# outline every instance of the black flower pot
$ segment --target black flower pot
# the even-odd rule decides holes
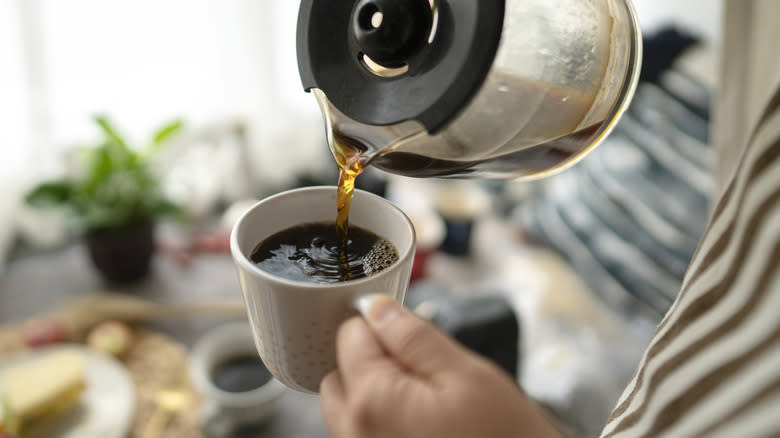
[[[102,276],[111,284],[115,285],[132,283],[143,278],[149,273],[152,256],[154,252],[154,227],[152,223],[144,223],[138,225],[116,229],[93,229],[86,232],[85,239],[91,260]]]

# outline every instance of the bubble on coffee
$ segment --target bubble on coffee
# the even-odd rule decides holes
[[[364,264],[363,268],[367,276],[372,274],[377,273],[389,267],[399,259],[398,253],[394,245],[388,241],[383,239],[376,242],[370,251],[364,256],[363,263]]]
[[[314,283],[330,283],[355,280],[374,275],[393,265],[399,258],[398,252],[394,245],[388,240],[360,227],[350,226],[347,245],[343,248],[338,243],[336,222],[323,222],[321,223],[307,223],[286,229],[267,238],[258,244],[250,258],[261,269],[271,274],[291,280]]]

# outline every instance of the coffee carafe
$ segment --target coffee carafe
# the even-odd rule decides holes
[[[350,156],[392,173],[417,177],[534,178],[545,176],[576,163],[607,136],[631,100],[638,81],[642,48],[638,20],[631,0],[301,0],[298,21],[297,49],[300,75],[305,89],[315,94],[324,118],[329,145],[340,165]]]

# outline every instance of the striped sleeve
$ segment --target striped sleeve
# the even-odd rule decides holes
[[[679,437],[780,437],[780,89],[771,99],[741,157],[735,173],[716,208],[707,230],[691,262],[680,293],[652,339],[639,366],[602,433],[603,438]]]
[[[664,84],[642,82],[631,105],[609,138],[585,160],[572,169],[536,184],[532,201],[518,206],[514,215],[535,242],[558,251],[580,275],[594,295],[616,313],[627,320],[658,323],[671,306],[680,288],[690,260],[704,231],[709,214],[712,189],[712,148],[708,145],[709,113],[707,108],[709,91],[701,82],[672,66],[659,77]]]

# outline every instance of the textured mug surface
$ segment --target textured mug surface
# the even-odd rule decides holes
[[[402,303],[408,287],[415,247],[415,235],[412,223],[402,211],[385,199],[356,189],[349,219],[350,223],[370,231],[392,242],[398,251],[400,260],[382,271],[363,279],[329,284],[307,283],[289,280],[261,270],[251,262],[249,257],[256,246],[269,236],[290,227],[309,222],[334,221],[336,216],[336,187],[310,187],[280,193],[257,203],[241,216],[234,228],[231,237],[231,251],[238,274],[257,349],[266,366],[277,379],[291,388],[304,392],[317,393],[321,379],[336,367],[335,337],[339,326],[346,319],[357,314],[353,303],[361,296],[377,293],[387,294]]]

